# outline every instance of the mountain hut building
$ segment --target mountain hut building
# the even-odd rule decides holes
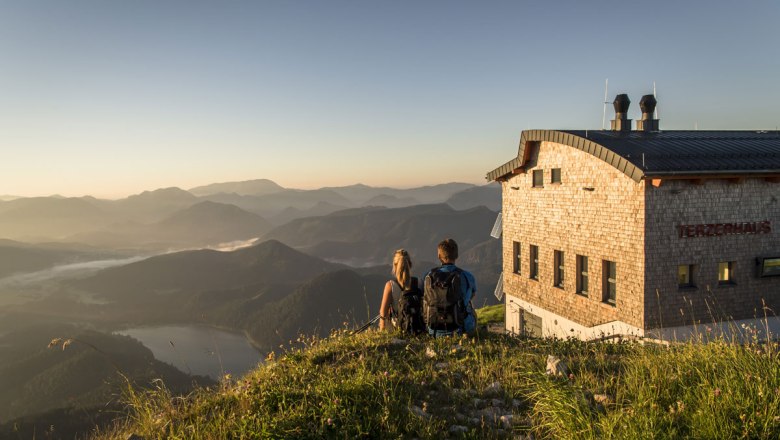
[[[653,116],[656,102],[651,94],[641,98],[642,117],[633,131],[627,113],[630,102],[626,95],[618,95],[614,103],[616,114],[610,130],[523,130],[516,158],[487,173],[487,180],[500,182],[502,189],[502,214],[503,290],[506,307],[506,331],[516,334],[594,339],[628,336],[667,339],[686,339],[696,332],[720,332],[748,325],[780,335],[780,142],[779,131],[662,131]]]

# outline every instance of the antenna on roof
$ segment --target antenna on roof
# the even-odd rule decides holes
[[[605,131],[605,120],[606,110],[608,102],[607,100],[608,92],[608,77],[605,81],[605,92],[603,106],[602,126],[601,129]]]
[[[653,81],[653,97],[657,99],[656,88],[656,83],[657,82]],[[658,111],[656,106],[655,112],[653,118],[655,119],[659,119],[658,116]]]

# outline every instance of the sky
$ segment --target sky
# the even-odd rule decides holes
[[[780,1],[481,1],[206,1],[0,0],[0,195],[36,196],[53,194],[115,198],[156,188],[176,186],[186,189],[208,183],[266,178],[293,189],[356,184],[409,187],[454,181],[483,184],[485,173],[514,157],[522,129],[601,129],[606,79],[611,103],[617,93],[628,93],[632,102],[628,117],[638,119],[640,97],[656,88],[661,129],[777,129],[780,119]],[[607,108],[607,121],[615,115],[610,104]]]

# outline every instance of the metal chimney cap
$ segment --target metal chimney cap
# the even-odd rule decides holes
[[[614,109],[616,113],[621,114],[626,114],[631,102],[627,94],[618,94],[613,102]]]
[[[640,108],[643,114],[653,114],[657,105],[657,101],[653,94],[649,94],[643,96],[640,101]]]

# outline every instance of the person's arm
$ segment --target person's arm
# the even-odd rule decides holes
[[[380,317],[379,322],[379,329],[384,330],[390,318],[390,311],[393,303],[392,290],[392,281],[388,281],[385,286],[379,314]]]

